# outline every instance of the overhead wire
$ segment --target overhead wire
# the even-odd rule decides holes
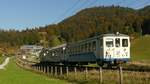
[[[118,1],[118,2],[114,4],[118,5],[122,3],[123,1],[124,3],[124,0],[120,0],[122,1]]]
[[[59,20],[57,19],[59,19],[66,16],[66,14],[70,13],[74,13],[78,11],[77,10],[81,9],[86,6],[87,7],[91,6],[99,1],[100,0],[94,0],[91,2],[89,3],[88,1],[90,0],[85,0],[84,2],[80,4],[81,0],[77,0],[74,4],[63,13],[55,19],[53,23],[57,23],[55,22]],[[121,6],[119,5],[125,2],[125,0],[120,0],[122,1],[118,1],[117,3],[114,3],[115,6],[115,4]],[[139,1],[137,0],[133,0],[131,3],[127,4],[127,8],[128,7],[134,3],[135,1]],[[138,6],[144,5],[148,3],[148,1],[144,3],[136,6],[134,7],[140,7]],[[87,6],[87,4],[88,4],[88,5]],[[78,5],[79,5],[79,6],[78,7]]]
[[[64,12],[59,16],[55,19],[53,23],[57,23],[55,22],[59,19],[57,18],[61,18],[65,16],[66,16],[67,12],[68,13],[75,7],[80,3],[80,0],[77,0],[73,5]]]
[[[74,13],[77,11],[75,10],[81,9],[84,5],[88,3],[87,1],[89,0],[85,0],[81,5],[80,3],[80,6],[76,8],[76,9],[71,12]]]
[[[94,1],[90,3],[87,5],[88,6],[86,7],[91,6],[98,2],[100,0],[92,0]]]
[[[135,6],[133,7],[137,9],[140,8],[141,6],[145,6],[149,4],[150,4],[150,1],[148,0],[143,3]]]

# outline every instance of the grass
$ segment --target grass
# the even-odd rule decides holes
[[[123,71],[123,84],[149,84],[150,82],[150,73],[148,72],[137,72]],[[67,80],[75,82],[79,84],[99,84],[99,72],[95,70],[92,70],[88,72],[88,76],[86,80],[85,79],[85,73],[83,72],[77,72],[76,77],[75,74],[73,72],[69,73],[69,78],[67,78]],[[118,71],[108,70],[103,70],[103,84],[119,84],[119,75]]]
[[[4,61],[6,57],[7,56],[4,56],[0,55],[0,63],[1,65]]]
[[[20,68],[16,65],[12,59],[11,59],[10,63],[7,65],[5,70],[0,70],[0,84],[70,84],[66,81],[52,78],[49,78],[45,76],[30,72],[31,71],[27,71]]]
[[[150,41],[150,35],[146,35],[144,36],[134,40],[131,45],[131,59],[134,61],[142,61],[150,63],[150,43],[149,45]]]

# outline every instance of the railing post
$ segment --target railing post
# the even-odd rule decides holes
[[[119,70],[119,84],[123,84],[123,76],[122,71],[122,67],[120,65]]]
[[[41,65],[39,65],[39,70],[41,73]]]
[[[60,74],[62,77],[63,72],[62,74],[62,67],[60,67]]]
[[[42,67],[42,72],[44,72],[44,66],[40,66]]]
[[[57,76],[57,66],[55,66],[55,76]]]
[[[66,71],[67,79],[69,74],[68,66],[66,67]]]
[[[74,67],[74,71],[75,75],[74,73],[74,79],[76,79],[77,73],[77,69],[78,68]]]
[[[99,84],[102,84],[103,82],[102,69],[102,67],[99,67]]]
[[[45,66],[43,66],[43,73],[45,73]]]
[[[38,71],[40,71],[40,66],[38,64]]]
[[[87,80],[88,76],[88,68],[86,66],[85,71],[85,80]]]
[[[49,66],[47,66],[47,74],[49,74]]]
[[[51,75],[53,75],[53,66],[51,66]]]

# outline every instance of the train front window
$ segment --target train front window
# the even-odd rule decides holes
[[[128,39],[122,39],[122,47],[128,47]]]
[[[113,47],[113,39],[106,39],[106,46],[109,47]]]
[[[117,38],[116,37],[115,42],[116,47],[120,47],[120,38]]]

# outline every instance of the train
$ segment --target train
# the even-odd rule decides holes
[[[96,63],[101,66],[107,65],[110,66],[117,65],[128,62],[130,59],[130,38],[129,36],[124,34],[117,33],[115,34],[104,34],[100,35],[90,38],[76,42],[72,43],[67,43],[54,47],[50,48],[46,48],[41,51],[40,56],[40,60],[42,63],[46,63],[46,62],[54,64],[75,65],[85,65],[93,63]]]

